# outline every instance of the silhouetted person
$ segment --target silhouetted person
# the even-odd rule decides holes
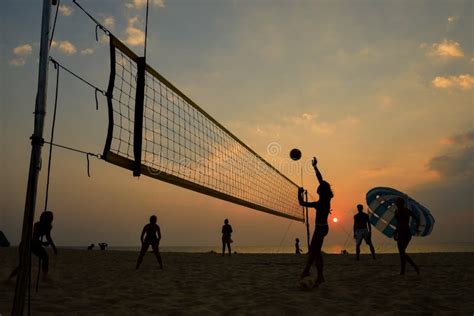
[[[356,241],[356,259],[359,260],[360,254],[360,246],[363,239],[370,248],[371,253],[374,260],[375,260],[375,250],[371,240],[371,227],[368,214],[363,212],[363,205],[359,204],[357,205],[358,213],[354,217],[354,224],[353,228],[354,238]]]
[[[418,275],[420,272],[418,266],[414,263],[412,259],[406,254],[406,249],[410,241],[412,236],[411,231],[409,226],[409,222],[410,216],[417,220],[419,226],[419,222],[418,220],[411,210],[406,207],[404,199],[399,197],[395,202],[397,209],[395,212],[395,217],[397,221],[395,235],[394,233],[394,238],[397,242],[400,257],[401,265],[400,275],[405,275],[406,262],[413,266]]]
[[[87,248],[87,250],[93,250],[93,249],[95,246],[95,244],[90,244]]]
[[[329,183],[323,180],[322,174],[320,172],[317,167],[317,160],[314,156],[312,163],[319,183],[317,190],[319,196],[319,200],[315,202],[305,202],[303,196],[304,188],[299,188],[298,193],[298,199],[301,206],[316,208],[316,218],[315,229],[312,238],[309,250],[309,253],[306,265],[301,276],[303,278],[309,275],[311,266],[315,260],[318,274],[316,284],[324,283],[323,268],[323,259],[321,250],[325,236],[328,234],[329,228],[327,220],[331,208],[330,204],[333,197],[334,196]]]
[[[31,249],[32,253],[36,255],[40,259],[42,264],[41,267],[43,274],[43,279],[47,279],[49,268],[49,257],[47,252],[45,248],[49,245],[51,246],[56,256],[57,254],[57,249],[51,237],[52,224],[53,220],[53,212],[49,211],[44,211],[40,216],[40,220],[34,224],[31,245]],[[10,279],[17,275],[19,267],[16,267],[12,272],[8,279]],[[46,238],[46,242],[42,242],[41,239],[43,236]]]
[[[150,223],[144,226],[140,239],[142,244],[142,246],[137,262],[136,269],[138,269],[142,262],[143,258],[147,251],[150,245],[151,246],[159,264],[161,269],[163,269],[162,261],[161,256],[159,252],[159,243],[161,239],[161,234],[160,227],[156,224],[157,218],[154,214],[150,218]]]
[[[224,224],[222,227],[222,256],[226,255],[225,254],[225,249],[227,245],[229,256],[231,256],[231,245],[230,245],[232,242],[231,235],[233,231],[228,219],[225,219]]]
[[[105,250],[108,245],[108,244],[103,242],[98,244],[100,248],[100,250]]]
[[[297,254],[301,254],[302,252],[302,250],[299,245],[299,238],[296,238],[295,241],[295,253]]]

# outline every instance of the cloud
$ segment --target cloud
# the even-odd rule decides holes
[[[26,56],[31,54],[32,52],[32,46],[29,44],[25,44],[15,47],[13,51],[16,56]]]
[[[126,29],[127,38],[125,39],[125,43],[130,44],[128,45],[134,46],[143,45],[144,43],[144,33],[141,29],[137,28],[135,24],[139,22],[139,20],[138,16],[134,16],[136,17],[132,17],[128,22],[128,25]]]
[[[126,3],[125,7],[132,9],[140,9],[146,6],[147,0],[132,0],[132,2],[130,3]],[[165,7],[164,0],[150,0],[149,3],[152,6],[163,8]]]
[[[93,54],[94,50],[90,48],[87,48],[80,51],[81,55],[89,55]]]
[[[53,40],[52,45],[51,45],[53,49],[55,48],[59,50],[61,52],[67,55],[71,55],[76,53],[77,51],[76,47],[70,42],[68,41],[59,41],[57,42]]]
[[[109,17],[105,17],[103,21],[104,26],[106,26],[106,27],[111,29],[114,28],[115,24],[115,20],[114,17],[110,16]]]
[[[72,7],[65,5],[60,5],[58,8],[59,12],[64,16],[70,16],[73,12],[74,11]]]
[[[10,60],[9,64],[13,66],[18,67],[25,65],[26,61],[23,58],[19,57],[20,58],[15,58],[11,60]]]
[[[438,174],[438,179],[413,188],[410,193],[422,203],[429,208],[437,221],[435,227],[436,235],[440,236],[442,239],[449,238],[459,241],[472,241],[473,237],[472,232],[472,213],[474,206],[474,186],[472,185],[474,182],[474,130],[444,138],[450,140],[450,147],[446,151],[435,156],[430,159],[427,165],[428,169]]]
[[[459,88],[463,90],[468,90],[473,88],[474,86],[474,76],[467,74],[463,75],[446,77],[440,76],[435,77],[432,81],[433,86],[440,89],[457,88]]]
[[[428,52],[428,56],[439,57],[449,58],[451,57],[456,58],[463,57],[464,53],[461,48],[459,43],[454,41],[449,41],[445,38],[442,42],[438,43],[433,43],[430,48]],[[420,47],[426,47],[426,45],[421,44]]]

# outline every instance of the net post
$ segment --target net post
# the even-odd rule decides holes
[[[28,290],[30,274],[31,260],[31,243],[36,202],[39,175],[41,167],[41,152],[44,141],[43,137],[44,123],[46,113],[48,74],[49,44],[51,7],[52,5],[51,0],[43,0],[40,48],[38,81],[34,116],[34,131],[31,137],[31,152],[24,213],[23,219],[22,234],[20,246],[19,270],[16,282],[12,311],[12,315],[23,315],[25,304],[25,298]]]
[[[141,172],[141,165],[142,143],[143,120],[144,104],[145,75],[146,62],[145,57],[139,57],[137,61],[137,81],[136,92],[135,105],[134,128],[134,163],[133,176],[140,176]]]

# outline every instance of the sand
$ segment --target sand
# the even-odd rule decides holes
[[[310,291],[301,290],[298,281],[306,257],[287,254],[238,254],[228,258],[216,254],[162,253],[165,270],[159,270],[153,254],[147,254],[140,270],[134,270],[137,253],[121,251],[94,251],[59,249],[59,256],[52,256],[50,283],[41,283],[39,293],[32,293],[32,315],[54,314],[105,315],[157,314],[215,314],[238,315],[242,314],[275,315],[355,314],[444,313],[473,315],[474,311],[474,253],[453,253],[413,254],[412,258],[420,265],[422,274],[418,277],[409,266],[406,276],[400,278],[398,256],[394,254],[381,254],[375,262],[365,255],[358,263],[352,255],[325,255],[325,271],[326,283]],[[0,249],[0,278],[5,279],[16,263],[17,248]],[[0,315],[10,315],[15,284],[2,282],[0,286]]]

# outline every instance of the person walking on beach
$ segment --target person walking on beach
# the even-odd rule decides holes
[[[150,223],[144,226],[141,235],[140,239],[142,244],[141,250],[136,265],[136,269],[138,269],[142,262],[143,258],[147,251],[150,245],[151,246],[159,264],[161,269],[163,269],[162,259],[159,250],[159,245],[161,238],[161,233],[159,225],[157,225],[157,218],[154,214],[150,218]]]
[[[45,247],[50,245],[57,256],[58,251],[53,241],[51,236],[52,224],[54,217],[52,211],[46,211],[40,214],[40,220],[34,224],[31,245],[31,252],[38,257],[41,261],[41,268],[43,275],[43,280],[47,280],[49,269],[49,257],[47,251]],[[18,274],[19,266],[13,270],[8,279],[9,280]],[[42,242],[42,237],[46,237],[46,242]]]
[[[318,273],[316,283],[318,285],[324,281],[323,270],[323,259],[321,249],[326,235],[328,234],[329,230],[327,219],[331,209],[331,200],[334,196],[330,184],[324,180],[317,166],[317,160],[315,156],[312,161],[312,165],[315,171],[319,184],[317,191],[319,196],[319,200],[315,202],[305,202],[303,196],[304,192],[304,188],[299,188],[298,195],[299,204],[302,206],[315,208],[316,212],[316,221],[315,228],[310,245],[308,259],[305,267],[300,278],[302,279],[310,275],[310,269],[314,261],[316,261],[317,273]]]
[[[295,253],[298,255],[302,253],[302,250],[299,245],[299,238],[296,238],[295,241]]]
[[[224,224],[222,227],[222,256],[226,255],[225,254],[225,249],[227,245],[229,256],[231,256],[231,245],[229,245],[233,242],[231,238],[231,235],[233,231],[228,219],[225,219]]]
[[[413,266],[417,274],[421,274],[419,268],[413,261],[406,253],[407,248],[412,236],[411,231],[409,226],[409,222],[410,216],[417,220],[416,216],[414,215],[412,211],[405,206],[405,202],[403,198],[398,197],[395,202],[397,209],[395,212],[395,217],[397,221],[395,233],[394,238],[397,242],[400,257],[401,265],[400,275],[404,275],[406,267],[406,262]]]
[[[360,246],[363,239],[370,248],[371,253],[374,260],[375,260],[375,250],[371,240],[371,227],[368,214],[363,212],[363,205],[359,204],[357,205],[358,213],[354,217],[354,224],[353,228],[354,238],[356,241],[356,260],[359,261],[360,253]]]

